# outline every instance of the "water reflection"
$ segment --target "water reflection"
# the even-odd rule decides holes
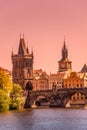
[[[19,111],[10,112],[6,113],[1,113],[0,116],[0,130],[86,130],[87,128],[87,109],[61,109],[55,108],[57,109],[51,109],[47,108],[45,109],[31,109]]]

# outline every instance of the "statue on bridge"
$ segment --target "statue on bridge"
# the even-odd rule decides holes
[[[31,107],[30,103],[29,103],[31,99],[30,98],[30,94],[29,93],[32,89],[33,91],[33,86],[31,81],[29,81],[28,83],[27,81],[26,88],[27,96],[26,101],[24,107],[25,108],[30,108]]]

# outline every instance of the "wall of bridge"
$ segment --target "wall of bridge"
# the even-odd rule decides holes
[[[27,101],[30,105],[31,107],[32,105],[36,100],[39,96],[43,96],[49,99],[49,100],[52,105],[52,101],[54,101],[57,106],[60,107],[65,107],[67,103],[68,103],[72,96],[73,95],[76,93],[80,93],[84,95],[86,99],[87,95],[87,88],[83,89],[84,88],[75,88],[77,89],[73,88],[75,89],[58,89],[57,91],[47,90],[42,91],[44,90],[40,91],[32,91],[29,93],[29,97],[27,94],[28,97],[28,101]]]

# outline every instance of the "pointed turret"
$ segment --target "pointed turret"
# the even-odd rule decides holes
[[[24,39],[24,35],[22,39],[20,36],[19,48],[18,52],[19,56],[21,54],[27,54],[27,51]]]
[[[34,58],[33,48],[31,52],[32,58]]]
[[[27,44],[27,48],[26,51],[27,49],[27,54],[29,54],[28,43]]]
[[[27,46],[27,54],[29,54],[29,50]]]
[[[33,48],[31,54],[33,55]]]
[[[12,58],[14,54],[13,53],[13,47],[12,50],[11,56]]]
[[[87,65],[85,63],[80,72],[82,73],[87,72]]]
[[[65,41],[65,37],[64,39],[64,44],[62,50],[62,60],[66,59],[68,56],[68,51],[66,47]]]

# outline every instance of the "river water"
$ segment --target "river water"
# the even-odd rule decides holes
[[[56,108],[37,108],[35,109],[30,109],[19,111],[12,111],[5,113],[0,113],[0,130],[87,130],[87,109],[85,108],[81,108],[77,109],[71,108],[73,109],[67,108],[62,109]]]

